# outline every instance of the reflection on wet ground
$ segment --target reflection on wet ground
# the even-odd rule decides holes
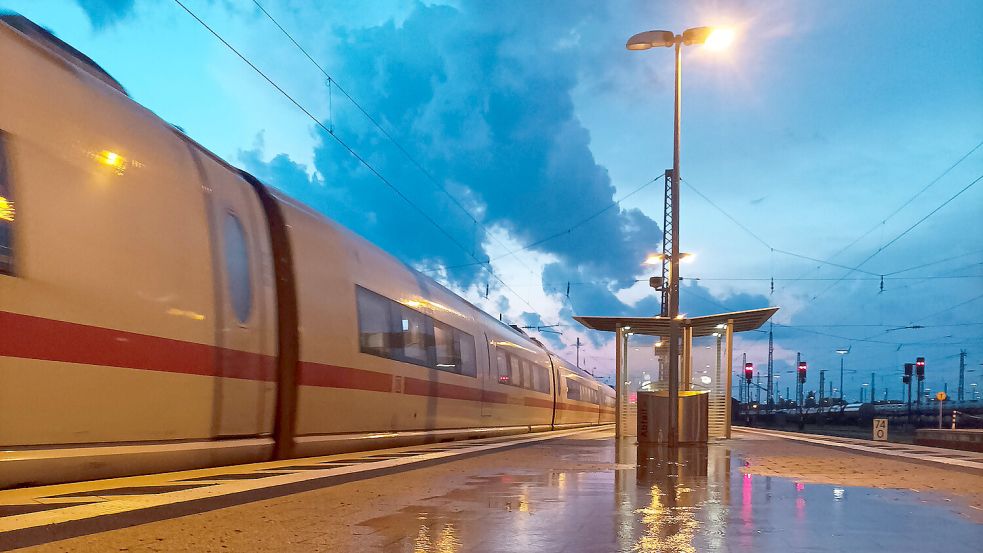
[[[625,445],[616,450],[613,440],[568,439],[541,446],[549,458],[543,467],[501,467],[500,473],[475,475],[464,486],[444,495],[426,498],[395,513],[361,523],[382,551],[403,553],[492,551],[599,552],[809,551],[979,551],[983,527],[954,514],[942,504],[929,504],[912,492],[803,483],[776,477],[752,476],[739,470],[745,461],[722,444],[674,449]]]

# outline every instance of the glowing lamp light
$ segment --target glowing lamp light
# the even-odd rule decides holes
[[[0,196],[0,221],[14,222],[15,216],[15,210],[13,202],[2,196]]]
[[[733,29],[725,28],[714,28],[706,38],[704,45],[713,50],[723,50],[729,47],[734,40],[735,36]]]
[[[648,265],[656,265],[661,264],[662,260],[664,259],[664,255],[660,253],[655,254],[649,254],[646,258],[643,264]]]

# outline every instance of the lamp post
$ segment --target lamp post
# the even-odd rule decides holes
[[[715,48],[725,47],[732,37],[732,33],[726,30],[707,27],[697,27],[685,30],[680,36],[670,31],[658,30],[647,31],[633,35],[626,43],[626,49],[636,51],[647,50],[654,47],[675,47],[674,124],[673,155],[673,165],[671,182],[673,231],[671,243],[669,281],[667,294],[669,326],[669,411],[668,430],[669,446],[678,446],[679,348],[680,327],[677,318],[679,311],[679,228],[680,134],[681,100],[681,46],[686,45],[706,44]]]
[[[841,403],[843,399],[844,379],[844,356],[850,353],[850,347],[847,348],[840,348],[834,351],[840,355],[840,376],[839,391]]]

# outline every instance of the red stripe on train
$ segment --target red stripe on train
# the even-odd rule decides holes
[[[0,311],[0,356],[74,363],[207,376],[217,376],[262,381],[275,381],[275,357],[143,334]],[[299,381],[301,385],[382,392],[392,392],[393,375],[374,371],[301,361]],[[503,404],[509,403],[510,396],[505,393],[409,377],[404,377],[403,394]],[[552,408],[552,400],[524,396],[522,404],[529,407]],[[597,412],[597,407],[558,402],[558,410]],[[216,368],[216,358],[221,360],[222,371]]]
[[[220,376],[243,379],[269,381],[275,380],[275,359],[270,356],[136,333],[7,312],[0,311],[0,356],[75,363],[209,376]],[[221,371],[215,362],[221,360]]]

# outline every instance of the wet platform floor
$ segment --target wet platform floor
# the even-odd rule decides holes
[[[420,469],[205,513],[47,544],[37,551],[261,551],[520,552],[872,551],[980,551],[983,529],[970,500],[950,494],[836,484],[837,474],[829,475],[829,483],[812,483],[799,479],[748,473],[748,464],[762,462],[754,453],[765,446],[794,453],[802,458],[844,455],[819,446],[792,443],[775,438],[748,436],[703,447],[641,448],[627,442],[618,447],[609,431],[594,431]],[[956,484],[979,488],[983,476],[963,473]],[[855,455],[858,465],[872,457]],[[914,465],[917,470],[937,470]]]
[[[741,551],[980,551],[983,527],[954,512],[943,498],[927,499],[917,492],[807,483],[793,479],[747,474],[741,470],[747,461],[724,444],[672,449],[629,445],[616,453],[613,439],[591,441],[568,439],[549,445],[550,456],[579,463],[596,461],[598,466],[564,470],[521,470],[498,474],[473,476],[464,487],[363,523],[393,538],[380,549],[387,552],[458,551],[664,552]],[[944,537],[931,530],[945,528]]]

